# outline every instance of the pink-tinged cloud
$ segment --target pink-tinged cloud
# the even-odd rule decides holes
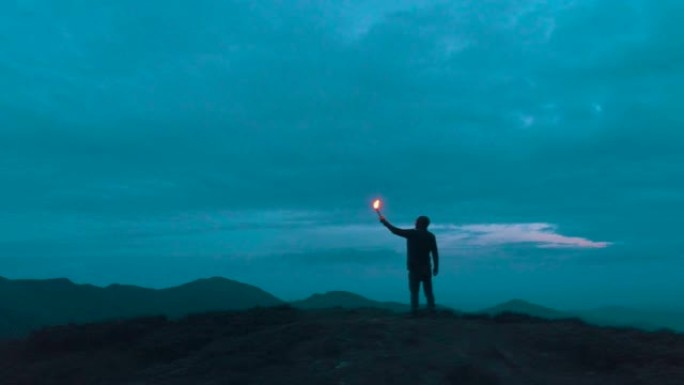
[[[612,243],[593,241],[585,238],[562,235],[558,233],[555,226],[547,223],[524,223],[522,224],[484,224],[462,225],[448,225],[436,226],[434,230],[441,234],[442,241],[447,247],[461,245],[492,246],[510,244],[533,244],[539,248],[566,248],[589,249],[599,249],[608,247]]]

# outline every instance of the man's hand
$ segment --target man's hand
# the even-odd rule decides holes
[[[439,271],[437,267],[433,268],[433,276],[437,277],[435,276],[437,276]]]
[[[384,216],[380,215],[379,217],[379,221],[383,223],[386,222],[386,218]]]

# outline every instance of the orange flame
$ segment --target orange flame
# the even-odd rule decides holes
[[[376,211],[380,209],[381,205],[381,201],[378,199],[376,199],[373,203],[373,207]]]

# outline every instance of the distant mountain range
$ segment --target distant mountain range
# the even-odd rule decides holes
[[[307,310],[333,308],[372,308],[403,312],[409,309],[407,305],[395,302],[378,302],[350,292],[336,291],[313,295],[305,299],[288,303],[254,286],[219,277],[198,280],[175,287],[163,289],[151,289],[135,286],[114,284],[103,288],[86,284],[76,284],[67,279],[29,280],[11,280],[0,277],[0,339],[26,336],[31,331],[49,326],[161,315],[172,318],[203,312],[242,310],[258,307],[269,307],[285,305]],[[642,312],[625,308],[609,307],[577,312],[563,312],[537,305],[521,300],[514,300],[483,310],[479,314],[494,315],[505,313],[518,313],[546,319],[578,318],[591,323],[606,326],[628,326],[651,330],[666,328],[684,332],[684,313],[664,313]]]

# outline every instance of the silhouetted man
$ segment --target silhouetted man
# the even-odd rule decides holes
[[[416,219],[415,225],[415,229],[401,229],[394,226],[388,222],[384,216],[380,216],[380,221],[393,233],[407,239],[407,266],[409,274],[409,286],[411,297],[411,303],[412,311],[416,312],[418,308],[420,283],[422,282],[429,310],[434,310],[435,304],[432,283],[432,275],[437,276],[438,272],[439,262],[438,250],[435,235],[427,230],[430,223],[429,217],[421,216]],[[430,253],[434,262],[434,268],[431,268]]]

